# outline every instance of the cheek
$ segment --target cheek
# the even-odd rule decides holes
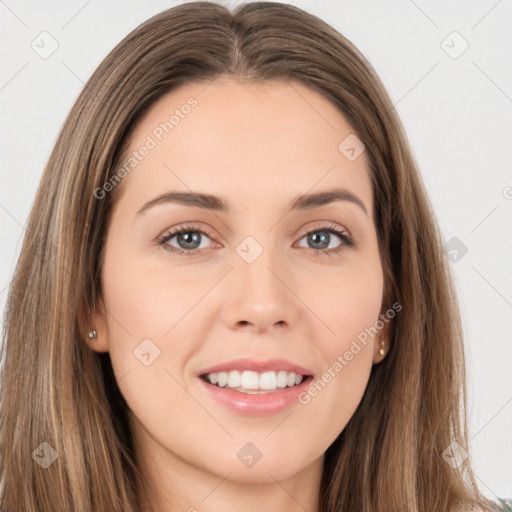
[[[148,265],[144,258],[133,255],[128,258],[118,254],[114,250],[106,257],[104,269],[103,289],[107,310],[110,314],[108,321],[109,326],[117,331],[122,330],[134,339],[150,337],[161,338],[167,335],[180,320],[183,316],[198,300],[201,280],[197,278],[184,281],[182,272],[178,269],[173,269],[170,265],[157,267]]]
[[[367,328],[374,325],[378,318],[382,305],[383,285],[383,274],[379,258],[374,257],[370,260],[364,260],[356,255],[351,261],[337,269],[331,269],[324,274],[318,274],[307,281],[311,284],[304,283],[303,295],[307,297],[308,304],[322,321],[326,329],[322,329],[322,335],[317,338],[322,345],[322,352],[331,359],[341,350],[346,350],[345,345]]]
[[[179,323],[197,300],[197,295],[190,290],[186,293],[187,288],[178,285],[168,269],[149,270],[138,257],[123,258],[115,250],[106,256],[102,284],[107,317],[107,332],[110,356],[113,368],[121,390],[128,402],[132,399],[140,402],[139,407],[149,402],[157,403],[169,395],[156,393],[155,390],[174,390],[175,382],[166,370],[172,373],[179,382],[183,380],[182,370],[191,353],[197,349],[191,336],[183,328],[187,321]],[[151,390],[152,395],[143,395]]]
[[[360,327],[366,325],[367,314],[360,314],[359,319],[361,324],[357,325],[357,318],[351,318],[351,324],[340,325],[344,330],[329,343],[327,339],[323,341],[320,348],[325,362],[323,372],[316,376],[306,391],[299,398],[300,406],[306,410],[304,413],[306,418],[315,418],[315,431],[322,432],[323,449],[327,448],[344,429],[355,412],[363,396],[367,386],[373,362],[373,351],[371,339]]]
[[[184,371],[191,354],[198,349],[197,342],[192,333],[186,329],[187,321],[184,317],[198,299],[197,293],[182,293],[186,288],[173,283],[170,269],[151,270],[135,257],[121,259],[113,252],[105,261],[103,287],[107,318],[110,357],[118,386],[132,413],[150,432],[163,433],[166,440],[179,440],[171,447],[178,452],[183,438],[183,432],[188,428],[192,443],[194,426],[204,425],[205,413],[184,389],[180,383],[184,383]],[[177,421],[173,411],[187,411],[186,422]]]
[[[316,349],[320,354],[325,366],[323,371],[311,385],[300,401],[305,407],[310,409],[308,416],[314,417],[318,429],[323,431],[332,442],[345,427],[357,408],[364,394],[373,364],[373,349],[379,330],[376,326],[382,306],[383,278],[380,264],[377,260],[373,265],[365,265],[357,272],[340,272],[335,284],[330,284],[326,296],[317,295],[316,304],[324,304],[319,310],[319,315],[328,327],[321,336],[316,337]]]

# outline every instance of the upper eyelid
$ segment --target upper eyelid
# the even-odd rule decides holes
[[[353,239],[351,233],[343,226],[339,225],[333,221],[325,220],[311,221],[318,223],[300,230],[296,236],[300,236],[301,238],[311,232],[319,231],[323,229],[334,231],[337,236],[346,235],[349,239]],[[168,230],[158,238],[168,241],[175,236],[179,234],[183,231],[192,231],[199,232],[211,238],[211,239],[216,237],[208,231],[209,230],[191,222],[192,223],[185,223],[175,228],[172,228]],[[336,229],[335,229],[329,225],[333,225]],[[335,232],[339,229],[340,233]]]
[[[315,225],[305,228],[299,232],[302,236],[312,231],[318,231],[324,229],[328,230],[332,229],[333,231],[338,230],[343,234],[345,234],[351,238],[351,232],[343,226],[335,223],[331,221],[318,221],[319,223],[323,222],[327,224],[321,224]]]

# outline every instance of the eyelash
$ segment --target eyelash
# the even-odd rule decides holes
[[[170,246],[166,243],[177,235],[183,233],[196,232],[211,238],[213,237],[208,232],[201,229],[194,225],[184,225],[176,229],[157,238],[156,243],[169,252],[185,256],[194,256],[203,249],[185,250]],[[327,225],[318,227],[312,230],[307,231],[301,235],[300,240],[309,234],[317,232],[326,232],[337,235],[343,242],[338,248],[327,250],[311,249],[316,255],[325,254],[323,255],[331,256],[339,254],[345,247],[352,247],[355,245],[353,239],[343,230],[333,224],[329,224]]]

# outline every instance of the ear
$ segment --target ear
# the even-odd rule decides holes
[[[91,349],[97,352],[108,352],[109,350],[106,321],[106,310],[104,306],[104,302],[102,297],[99,297],[96,311],[92,311],[84,304],[82,304],[78,312],[78,320],[80,331],[82,337]],[[92,331],[96,331],[96,337],[90,337],[89,335]]]
[[[392,320],[389,320],[378,334],[374,339],[374,344],[373,351],[374,349],[373,359],[373,363],[376,364],[380,363],[386,356],[389,351],[390,347],[390,335],[392,324]],[[384,355],[381,355],[379,352],[380,348],[384,350]]]

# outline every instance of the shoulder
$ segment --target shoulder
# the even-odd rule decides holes
[[[495,502],[494,508],[492,508],[493,512],[512,512],[512,499],[502,499],[498,498],[498,501]],[[483,509],[474,505],[464,504],[466,505],[460,505],[453,510],[453,512],[487,512],[487,509]]]
[[[497,510],[505,512],[512,512],[512,499],[499,499],[500,503],[499,508],[497,508]]]

